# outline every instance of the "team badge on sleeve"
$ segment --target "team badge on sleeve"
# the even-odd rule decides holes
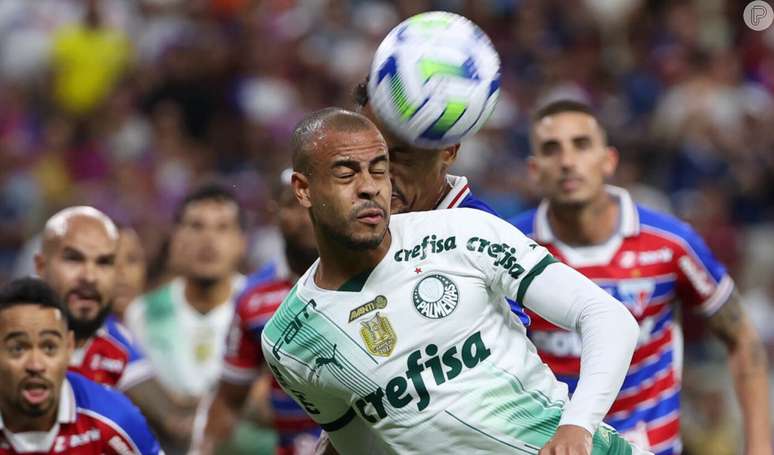
[[[395,347],[397,341],[397,337],[388,318],[381,316],[378,311],[373,318],[361,322],[360,334],[364,341],[369,352],[374,355],[383,357],[387,357],[391,355]]]
[[[459,294],[457,286],[449,279],[443,275],[433,274],[422,279],[414,288],[412,298],[415,307],[420,314],[431,319],[439,319],[447,316],[451,314],[457,306],[459,299]]]

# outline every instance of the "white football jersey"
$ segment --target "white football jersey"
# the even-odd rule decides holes
[[[557,381],[538,356],[519,320],[511,313],[503,295],[521,301],[532,280],[555,261],[550,254],[511,225],[491,215],[470,208],[392,215],[390,226],[392,241],[388,253],[372,271],[355,278],[336,291],[318,289],[313,279],[318,263],[314,264],[299,281],[262,332],[264,356],[278,381],[329,434],[340,453],[449,453],[450,447],[461,453],[537,453],[555,432],[568,397],[566,385]],[[595,453],[631,453],[631,448],[607,427],[600,427],[594,438]]]

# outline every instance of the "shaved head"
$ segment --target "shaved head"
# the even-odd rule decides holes
[[[119,238],[119,233],[114,223],[105,214],[94,208],[85,206],[78,206],[65,209],[52,216],[46,224],[42,236],[42,250],[35,258],[36,270],[39,276],[53,288],[64,302],[70,328],[74,331],[76,340],[86,340],[96,332],[110,312],[116,276],[115,259]]]
[[[43,254],[49,254],[56,245],[57,242],[63,238],[72,227],[80,222],[95,223],[103,227],[107,236],[117,242],[119,237],[119,231],[111,219],[101,211],[89,206],[72,206],[64,209],[56,213],[46,222],[43,233]]]
[[[353,133],[371,129],[378,131],[375,125],[363,115],[335,107],[330,107],[315,112],[307,116],[297,124],[292,134],[291,143],[293,155],[293,170],[308,176],[311,176],[315,161],[314,156],[315,152],[321,149],[322,141],[332,132],[339,133]]]

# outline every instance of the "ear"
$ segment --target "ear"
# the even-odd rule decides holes
[[[620,159],[620,155],[618,150],[614,147],[608,146],[605,151],[606,155],[603,164],[603,170],[605,178],[611,178],[614,174],[617,168]]]
[[[75,340],[74,333],[72,330],[68,329],[66,334],[65,343],[66,349],[68,352],[68,359],[72,353],[75,349]]]
[[[308,209],[311,208],[311,201],[309,183],[308,177],[300,172],[293,172],[291,179],[291,185],[295,196],[301,206]]]
[[[42,252],[38,252],[34,257],[34,263],[36,272],[39,277],[44,277],[45,274],[46,262]]]
[[[459,149],[460,149],[460,144],[456,144],[451,146],[450,146],[441,150],[441,160],[445,168],[449,168],[453,165],[457,158]]]
[[[527,164],[528,176],[532,182],[538,182],[539,178],[538,165],[535,156],[531,154],[527,158],[526,162]]]

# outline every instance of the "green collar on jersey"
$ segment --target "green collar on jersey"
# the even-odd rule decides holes
[[[350,292],[360,292],[364,286],[368,278],[373,270],[373,268],[370,268],[356,275],[344,283],[337,291]]]

